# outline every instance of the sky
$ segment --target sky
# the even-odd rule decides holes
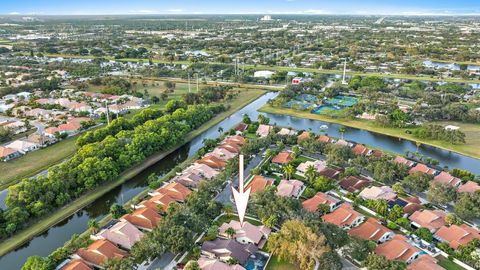
[[[366,14],[405,15],[480,15],[480,0],[232,0],[97,0],[0,0],[0,14],[7,15],[87,15],[136,14]]]

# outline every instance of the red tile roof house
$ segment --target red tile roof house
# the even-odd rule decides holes
[[[187,172],[180,175],[174,177],[174,178],[170,181],[179,183],[187,187],[192,188],[197,188],[200,182],[204,180],[204,179],[198,172],[198,174],[191,172]]]
[[[350,176],[343,178],[339,183],[339,184],[342,189],[352,193],[358,192],[366,187],[370,186],[371,181],[364,177],[360,176]]]
[[[273,126],[260,124],[256,132],[256,135],[260,137],[267,137],[272,130],[273,130]]]
[[[237,154],[231,152],[226,149],[222,148],[215,148],[214,150],[209,153],[209,155],[215,156],[217,158],[225,162],[237,156]]]
[[[87,248],[81,248],[71,257],[74,259],[82,259],[88,264],[95,267],[100,268],[109,260],[115,258],[121,259],[127,257],[128,253],[120,249],[112,243],[107,240],[98,240],[93,243]]]
[[[2,146],[0,146],[0,160],[4,161],[8,161],[16,158],[22,155],[20,152],[14,149],[9,148]]]
[[[150,196],[155,196],[163,194],[165,194],[171,197],[177,201],[180,202],[184,202],[186,198],[190,195],[192,191],[180,183],[175,182],[171,182],[166,184],[162,187],[154,191],[149,193]]]
[[[396,156],[394,160],[392,161],[398,164],[401,164],[407,166],[409,168],[413,167],[416,163],[413,161],[407,159],[401,156]]]
[[[204,178],[209,179],[207,180],[211,179],[219,174],[219,172],[205,164],[204,164],[195,163],[183,171],[185,172],[183,173],[193,173]]]
[[[327,167],[328,168],[326,168],[319,172],[320,175],[326,177],[330,179],[336,179],[338,178],[342,171],[340,170]]]
[[[292,162],[293,158],[292,153],[291,153],[287,151],[282,151],[274,157],[272,159],[272,163],[274,163],[282,165],[287,165],[291,160]]]
[[[333,143],[334,141],[334,139],[329,137],[325,135],[320,135],[318,139],[318,141],[325,143]]]
[[[361,155],[370,156],[373,152],[373,150],[367,148],[363,145],[362,144],[358,144],[354,147],[352,148],[352,152],[357,155]]]
[[[460,186],[459,187],[457,191],[460,193],[473,193],[479,190],[480,190],[480,187],[478,183],[471,181],[469,181],[464,184]]]
[[[378,187],[376,186],[371,186],[373,187],[363,189],[359,194],[362,198],[366,200],[370,199],[373,200],[378,200],[383,199],[388,201],[392,200],[396,198],[396,193],[391,187],[387,186]]]
[[[381,244],[376,247],[375,252],[379,255],[385,256],[388,260],[397,261],[402,261],[408,264],[412,263],[415,260],[420,256],[420,250],[414,246],[407,242],[407,238],[402,235],[395,235],[393,239]]]
[[[258,248],[253,244],[242,244],[232,239],[227,240],[225,239],[218,238],[212,241],[207,241],[202,244],[201,249],[203,255],[209,258],[217,258],[222,261],[226,263],[229,259],[233,258],[237,259],[240,264],[244,264],[249,257],[256,252],[257,252]]]
[[[255,244],[258,248],[262,249],[272,230],[264,226],[257,226],[253,225],[248,222],[244,222],[244,226],[242,227],[239,221],[233,220],[232,219],[229,223],[225,223],[220,226],[219,231],[219,236],[226,238],[230,238],[226,232],[230,227],[236,231],[234,237],[239,243],[246,244],[250,244],[248,243]]]
[[[320,192],[318,192],[315,196],[303,202],[302,205],[304,209],[310,212],[316,212],[318,209],[318,207],[321,203],[330,207],[330,211],[334,211],[337,207],[338,208],[341,203],[341,201],[327,194]]]
[[[214,169],[220,170],[221,169],[225,167],[226,163],[222,160],[212,155],[207,154],[201,159],[196,161],[197,163],[204,164]]]
[[[247,188],[251,187],[251,193],[253,193],[265,190],[266,187],[271,186],[273,185],[274,181],[273,179],[267,178],[259,175],[255,175],[248,185]]]
[[[297,174],[301,176],[304,176],[307,170],[310,166],[313,166],[318,173],[325,169],[326,167],[326,161],[322,160],[316,160],[314,161],[307,161],[299,164],[296,169]]]
[[[177,201],[173,198],[169,196],[164,194],[160,194],[160,195],[155,196],[150,199],[146,201],[144,201],[139,205],[136,207],[141,208],[146,207],[158,212],[166,213],[169,205],[176,202]]]
[[[277,185],[277,190],[276,194],[277,196],[286,197],[294,197],[298,198],[302,192],[304,187],[304,183],[298,180],[281,180],[278,186]]]
[[[236,144],[240,146],[243,146],[246,142],[245,138],[241,136],[237,135],[236,135],[225,138],[222,142],[223,143],[232,143]]]
[[[444,270],[444,268],[437,264],[437,260],[431,256],[427,254],[421,256],[416,260],[414,262],[407,266],[407,270]]]
[[[459,225],[452,225],[449,227],[444,226],[437,231],[434,236],[436,239],[442,242],[447,242],[453,249],[457,249],[459,246],[467,244],[474,239],[479,239],[480,235],[477,230],[465,224]]]
[[[351,236],[355,236],[361,238],[365,240],[369,240],[373,241],[377,243],[383,243],[389,240],[393,239],[395,234],[389,229],[384,226],[376,219],[369,217],[367,221],[363,223],[359,226],[355,228],[350,229],[347,233]]]
[[[344,203],[334,211],[331,213],[327,214],[322,217],[323,221],[329,223],[333,224],[344,229],[348,229],[359,226],[364,220],[366,217],[354,210],[350,204]]]
[[[124,220],[129,222],[138,228],[145,231],[150,231],[160,222],[161,218],[161,216],[155,211],[149,208],[143,207],[145,208],[140,208],[134,211],[133,213],[122,216],[120,220]]]
[[[438,174],[438,171],[434,169],[430,168],[424,164],[420,163],[419,163],[414,167],[413,167],[409,170],[409,174],[412,174],[419,171],[425,173],[432,175],[434,175]]]
[[[434,177],[433,182],[435,183],[439,183],[448,185],[452,186],[456,188],[460,186],[462,183],[461,179],[454,177],[448,173],[443,171],[442,172]]]
[[[246,130],[248,129],[248,124],[242,123],[238,124],[235,128],[235,130],[237,134],[241,134]]]
[[[74,259],[76,260],[71,260],[66,264],[59,269],[61,270],[93,270],[86,262],[80,259]]]
[[[130,250],[135,243],[141,240],[144,234],[133,225],[127,221],[120,221],[108,229],[104,229],[97,234],[90,237],[95,240],[106,239],[124,249]]]
[[[197,262],[198,262],[200,269],[205,270],[245,270],[245,268],[238,264],[232,265],[222,262],[216,259],[211,259],[203,257],[200,257]]]
[[[241,149],[240,145],[239,145],[236,143],[229,141],[231,142],[226,142],[219,145],[218,148],[220,148],[228,150],[228,151],[233,153],[238,154],[240,153]]]
[[[299,142],[303,141],[311,137],[311,136],[310,132],[304,131],[299,135],[298,134],[297,141]]]
[[[408,218],[412,221],[412,225],[417,228],[427,228],[433,233],[435,232],[446,224],[445,220],[446,214],[443,210],[432,210],[424,209],[426,210],[417,211]]]

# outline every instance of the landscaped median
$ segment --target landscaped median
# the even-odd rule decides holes
[[[229,109],[217,115],[209,121],[187,135],[182,142],[171,148],[167,151],[162,152],[149,157],[143,162],[131,168],[127,171],[121,174],[119,178],[115,181],[106,183],[91,191],[65,206],[57,210],[44,218],[40,219],[30,227],[26,228],[10,238],[3,241],[0,247],[0,257],[19,246],[28,241],[32,238],[65,219],[79,210],[93,202],[114,188],[127,181],[160,160],[197,136],[223,120],[224,119],[264,94],[265,92],[261,90],[249,90],[241,92],[239,96],[229,104]]]
[[[416,138],[411,134],[406,133],[407,130],[413,131],[416,128],[394,128],[378,126],[375,122],[366,120],[341,118],[335,118],[324,115],[314,114],[309,111],[300,111],[281,107],[277,108],[270,105],[264,105],[259,111],[273,114],[286,115],[303,118],[328,122],[365,130],[390,136],[409,140],[418,143],[429,145],[475,158],[480,158],[480,152],[477,150],[480,149],[480,141],[478,138],[478,134],[480,134],[480,126],[476,125],[468,125],[469,132],[467,133],[466,142],[465,144],[458,144],[454,145],[446,142],[435,140],[423,140]]]

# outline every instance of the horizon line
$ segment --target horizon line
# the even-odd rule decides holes
[[[26,14],[18,13],[0,13],[0,16],[5,17],[14,17],[37,16],[140,16],[193,16],[216,15],[218,16],[223,15],[231,16],[242,15],[253,16],[257,15],[284,16],[288,15],[307,16],[398,16],[403,17],[440,16],[444,17],[461,16],[465,17],[469,16],[473,17],[480,16],[480,13],[413,13],[406,12],[402,13],[304,13],[296,12],[288,13],[290,12],[264,13],[201,13],[197,12],[187,13],[189,12],[175,13],[168,12],[164,13],[107,13],[103,14],[81,13],[51,13],[46,14],[38,13],[39,14],[31,13],[24,13]]]

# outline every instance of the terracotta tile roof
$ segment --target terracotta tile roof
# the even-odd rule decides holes
[[[444,226],[437,231],[435,235],[436,237],[441,239],[444,241],[448,242],[453,249],[457,249],[461,245],[465,245],[469,243],[472,239],[480,238],[479,232],[475,229],[465,224],[459,225],[453,225],[449,227]]]
[[[162,212],[166,212],[170,204],[176,202],[176,200],[168,195],[162,194],[153,197],[147,201],[145,201],[141,204],[157,212],[159,208]]]
[[[461,193],[466,193],[464,192],[473,193],[477,191],[480,190],[480,187],[478,183],[472,181],[468,181],[468,182],[460,186],[459,187],[457,191]]]
[[[331,196],[321,192],[318,192],[315,196],[309,199],[304,201],[302,204],[303,208],[310,212],[316,212],[319,204],[324,204],[330,206],[334,205],[340,202],[339,201],[339,200]]]
[[[268,125],[266,125],[260,124],[256,132],[257,135],[261,137],[264,137],[268,136],[268,135],[273,128],[272,126]]]
[[[275,163],[285,165],[289,163],[293,158],[290,152],[284,151],[282,151],[274,157],[273,156],[272,162]]]
[[[120,221],[114,225],[110,228],[102,231],[98,233],[98,236],[108,240],[113,243],[125,249],[130,250],[135,243],[141,240],[144,234],[140,231],[132,224],[127,221]]]
[[[414,255],[420,252],[420,250],[407,242],[406,238],[402,235],[396,235],[393,239],[377,246],[374,253],[384,256],[389,260],[398,260],[406,262]]]
[[[120,249],[114,245],[114,244],[107,240],[98,240],[93,243],[87,248],[80,248],[76,254],[87,262],[96,266],[100,266],[104,264],[107,260],[115,258],[119,258],[120,259],[128,256],[127,252]]]
[[[332,179],[337,179],[338,177],[341,173],[341,171],[336,169],[330,168],[326,167],[328,168],[326,168],[319,172],[320,175]]]
[[[240,153],[241,148],[240,147],[238,144],[232,142],[228,142],[226,143],[222,143],[222,144],[218,146],[218,148],[222,148],[227,150],[231,152],[236,154]]]
[[[320,135],[318,139],[318,141],[326,143],[330,143],[332,140],[331,138],[325,135]]]
[[[394,160],[395,163],[400,164],[406,165],[407,167],[411,167],[416,163],[412,161],[405,158],[401,156],[396,156]]]
[[[343,189],[353,193],[361,190],[370,185],[370,181],[366,178],[359,176],[350,176],[343,178],[339,183],[339,184]]]
[[[161,218],[161,216],[155,211],[149,208],[145,207],[135,210],[133,213],[124,215],[124,216],[120,219],[125,220],[138,227],[142,229],[151,230],[160,222]]]
[[[0,147],[0,158],[3,158],[8,156],[12,154],[14,154],[18,152],[17,150],[1,146]]]
[[[297,137],[297,138],[298,141],[302,141],[307,139],[310,138],[310,134],[311,136],[310,132],[304,131]]]
[[[449,185],[455,187],[457,187],[462,183],[460,179],[453,176],[446,172],[442,171],[441,173],[436,176],[435,176],[433,181],[436,183],[439,183]]]
[[[403,210],[406,214],[410,215],[419,210],[423,208],[424,207],[420,204],[412,203],[410,203],[404,207]]]
[[[227,161],[233,158],[238,154],[234,153],[233,153],[224,148],[215,148],[214,150],[209,153],[209,155],[212,155],[223,161]]]
[[[307,171],[308,167],[313,166],[317,172],[320,172],[326,168],[326,161],[322,160],[316,160],[314,161],[308,161],[301,163],[297,166],[296,170],[301,173],[305,173]]]
[[[187,172],[185,173],[181,174],[183,175],[175,176],[172,180],[172,182],[176,182],[181,184],[185,186],[196,188],[198,185],[203,179],[203,177],[196,173],[192,172]]]
[[[414,262],[407,266],[407,270],[444,270],[444,268],[437,264],[437,260],[431,256],[427,254],[421,256],[416,260]]]
[[[298,196],[302,189],[304,184],[300,181],[296,180],[281,180],[278,186],[277,187],[277,193],[276,191],[277,196],[288,197],[294,197]]]
[[[92,268],[84,261],[80,259],[74,259],[67,264],[63,266],[60,270],[91,270],[94,268]]]
[[[373,150],[372,154],[371,155],[371,156],[379,158],[383,156],[384,154],[384,152],[379,150]]]
[[[365,155],[369,154],[369,153],[371,150],[367,148],[363,145],[361,144],[357,144],[352,150],[353,153],[359,155]]]
[[[355,228],[349,229],[348,234],[352,236],[356,236],[365,240],[371,240],[376,242],[380,240],[384,235],[389,233],[392,234],[394,233],[389,229],[382,225],[380,223],[377,219],[373,218],[368,218],[366,222],[363,223],[359,226]]]
[[[219,234],[226,235],[227,228],[231,228],[235,230],[235,239],[242,238],[247,238],[251,243],[259,244],[262,239],[267,239],[271,232],[271,229],[267,228],[267,227],[262,225],[258,226],[252,225],[251,223],[247,222],[244,223],[243,228],[240,223],[241,222],[232,219],[229,223],[225,223],[220,226],[219,230]]]
[[[177,201],[181,202],[185,201],[186,197],[191,194],[192,191],[180,183],[174,182],[172,182],[156,190],[156,191],[160,196],[160,194],[164,194],[169,196]]]
[[[283,136],[292,136],[296,134],[295,130],[290,129],[286,128],[282,128],[277,134]]]
[[[232,136],[228,137],[223,140],[224,143],[232,143],[236,144],[240,146],[244,145],[246,142],[245,138],[241,136],[237,135]]]
[[[213,155],[207,155],[202,158],[202,159],[195,161],[198,163],[207,165],[212,168],[217,169],[221,169],[225,167],[226,163]]]
[[[245,270],[245,268],[238,264],[232,265],[219,261],[221,260],[216,259],[212,259],[204,257],[201,257],[198,259],[198,263],[200,267],[200,269],[205,270]]]
[[[341,205],[341,206],[331,213],[324,215],[322,218],[325,222],[333,224],[339,227],[350,226],[352,226],[353,222],[358,218],[364,216],[357,212],[358,211],[353,210],[353,207],[349,204],[345,203]]]
[[[246,188],[251,187],[251,193],[262,191],[267,187],[273,185],[274,180],[272,179],[266,178],[262,176],[259,175],[255,175],[252,180]]]
[[[446,224],[445,221],[446,214],[444,211],[440,210],[430,210],[426,209],[421,211],[417,211],[410,216],[409,219],[417,224],[421,227],[426,228],[433,232],[439,229]]]
[[[430,168],[424,164],[420,163],[417,163],[417,165],[409,170],[409,174],[412,174],[418,171],[429,174],[434,175],[437,171],[431,168]]]
[[[236,131],[243,132],[246,130],[247,130],[248,126],[248,125],[244,123],[241,123],[237,125],[235,129]]]

